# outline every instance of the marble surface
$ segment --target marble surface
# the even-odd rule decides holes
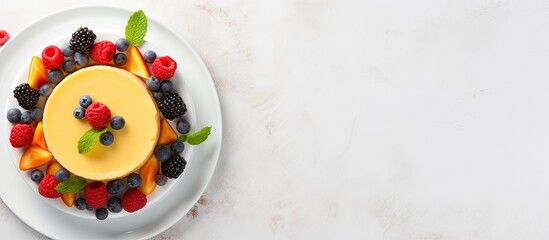
[[[224,116],[224,144],[216,173],[201,199],[185,218],[154,239],[411,239],[425,240],[458,239],[549,239],[549,149],[546,145],[549,141],[549,2],[540,0],[523,1],[503,0],[464,1],[440,0],[399,1],[393,0],[340,1],[312,0],[250,1],[179,1],[157,0],[153,1],[116,1],[118,5],[140,8],[184,37],[202,57],[213,75],[219,94]],[[0,1],[0,28],[15,33],[39,17],[66,7],[86,4],[90,1]],[[14,216],[5,205],[0,204],[0,237],[8,239],[44,239],[42,235],[32,230]],[[110,4],[114,1],[93,1],[99,4]]]

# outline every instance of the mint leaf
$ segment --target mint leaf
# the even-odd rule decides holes
[[[77,192],[86,187],[87,183],[85,179],[81,177],[75,176],[73,176],[64,181],[59,183],[55,188],[56,191],[63,194],[77,193]]]
[[[187,136],[187,142],[192,145],[197,145],[203,142],[207,139],[211,132],[211,128],[210,126],[206,126],[199,131],[189,136]]]
[[[184,135],[179,136],[177,140],[182,142],[186,142],[187,140],[187,135],[186,134]]]
[[[84,154],[89,152],[93,146],[97,143],[101,134],[106,132],[107,131],[107,127],[106,127],[98,131],[98,130],[93,129],[93,128],[89,130],[79,139],[78,144],[78,150],[80,154]]]
[[[147,31],[148,23],[147,18],[145,14],[142,10],[140,10],[133,13],[129,19],[126,26],[125,31],[125,37],[131,45],[137,46],[142,43]]]

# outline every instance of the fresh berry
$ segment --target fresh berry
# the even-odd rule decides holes
[[[184,151],[185,147],[184,143],[176,140],[176,141],[173,142],[170,147],[172,152],[176,154],[180,154]]]
[[[43,114],[43,110],[40,108],[36,107],[34,108],[30,111],[30,115],[32,119],[33,120],[37,120],[37,121],[42,119]]]
[[[101,208],[96,210],[95,215],[98,220],[105,220],[108,216],[108,210],[105,208]]]
[[[31,112],[30,111],[26,111],[22,113],[21,118],[21,122],[25,124],[31,124],[32,122]]]
[[[76,69],[76,63],[72,60],[68,60],[64,62],[62,66],[63,71],[67,73],[73,73]]]
[[[123,128],[125,125],[125,121],[123,117],[119,116],[115,116],[110,120],[110,124],[111,128],[115,130],[119,130]]]
[[[162,173],[167,177],[176,179],[177,178],[182,174],[185,168],[187,163],[185,159],[179,155],[175,154],[170,157],[168,161],[162,163],[161,166]]]
[[[173,91],[174,89],[173,82],[170,80],[164,80],[166,81],[162,81],[161,86],[161,91],[165,93],[169,93]]]
[[[88,211],[92,211],[95,209],[91,207],[92,206],[86,205],[86,210]]]
[[[158,146],[157,146],[154,152],[155,156],[160,162],[164,162],[168,160],[172,154],[172,153],[168,147],[164,145],[160,145]]]
[[[95,182],[89,183],[84,190],[84,193],[87,204],[91,207],[95,209],[97,209],[101,208],[105,206],[108,200],[108,193],[104,183],[97,181]]]
[[[134,188],[138,188],[142,183],[142,179],[140,175],[136,173],[133,173],[129,175],[127,179],[127,184],[130,189]]]
[[[172,120],[176,118],[182,117],[186,112],[187,111],[186,106],[179,94],[175,92],[165,94],[163,98],[158,102],[158,106],[161,111],[163,116],[168,120]]]
[[[2,46],[9,40],[10,36],[7,32],[8,31],[2,30],[0,30],[0,46]]]
[[[121,52],[125,52],[129,47],[130,44],[129,44],[128,40],[124,38],[119,38],[121,39],[116,40],[115,45],[116,45],[116,49]]]
[[[165,93],[159,92],[153,92],[152,94],[156,101],[159,101],[163,98],[164,94]]]
[[[84,53],[85,53],[89,52],[93,45],[96,38],[96,35],[93,33],[94,32],[86,27],[82,28],[82,27],[75,31],[72,35],[72,37],[69,43],[70,43],[71,50],[72,49],[77,52]]]
[[[108,201],[107,206],[108,210],[114,213],[118,213],[122,211],[122,206],[121,199],[117,197],[113,197]]]
[[[167,179],[168,180],[166,176],[162,174],[158,174],[155,178],[155,183],[159,186],[163,186],[167,183]]]
[[[80,96],[79,102],[80,106],[84,108],[87,108],[91,103],[92,105],[92,99],[89,95],[85,95],[81,97]]]
[[[80,210],[85,210],[87,208],[87,204],[85,199],[83,198],[80,198],[76,199],[75,203],[75,207]]]
[[[144,52],[143,57],[145,62],[149,63],[153,63],[157,56],[155,52],[151,50],[147,50],[149,51]]]
[[[25,83],[21,83],[23,84],[18,85],[13,92],[14,96],[17,100],[20,106],[25,109],[28,110],[32,109],[37,103],[39,99],[40,95],[38,90],[31,88],[29,84]]]
[[[114,61],[115,65],[120,66],[124,66],[126,64],[127,60],[127,56],[123,53],[116,53],[114,57]]]
[[[53,90],[53,84],[49,83],[45,84],[40,87],[39,94],[44,97],[49,97],[51,94]]]
[[[101,134],[100,137],[100,141],[102,145],[107,146],[111,145],[114,141],[114,136],[111,132],[107,131],[107,132]]]
[[[176,128],[178,132],[182,134],[186,134],[189,133],[191,127],[189,122],[188,121],[184,119],[180,119],[176,124]]]
[[[35,182],[40,183],[44,176],[43,172],[39,170],[33,170],[31,173],[31,180]]]
[[[95,61],[101,64],[108,64],[113,58],[116,52],[116,48],[114,44],[112,42],[108,41],[102,41],[93,45],[93,46],[90,51],[90,57]]]
[[[58,184],[59,183],[57,179],[52,175],[46,175],[40,182],[40,184],[38,188],[39,193],[43,196],[47,198],[57,198],[61,197],[62,194],[56,191],[55,188]]]
[[[76,52],[72,49],[71,48],[69,43],[66,43],[61,46],[61,50],[64,56],[66,57],[70,57],[74,55],[75,53]]]
[[[109,108],[105,105],[100,102],[92,102],[94,103],[90,104],[86,110],[85,117],[88,122],[94,129],[99,130],[100,130],[108,125],[110,121],[111,117],[111,112]]]
[[[48,69],[55,69],[60,68],[63,63],[64,57],[62,51],[56,46],[50,45],[43,50],[41,56],[43,65]]]
[[[153,76],[152,76],[148,78],[147,77],[146,84],[149,90],[153,92],[156,91],[160,90],[161,86],[161,82],[156,78]]]
[[[152,72],[154,76],[160,80],[167,80],[172,78],[177,68],[177,64],[171,57],[167,56],[163,56],[155,59],[152,65]]]
[[[18,148],[23,147],[28,145],[32,142],[33,136],[33,130],[31,126],[27,124],[21,124],[17,123],[11,130],[10,137],[10,141],[11,145],[15,148]]]
[[[74,60],[77,65],[81,67],[84,67],[88,65],[89,63],[89,56],[87,54],[83,53],[76,53],[74,57]]]
[[[60,82],[63,78],[64,76],[62,71],[58,69],[54,69],[54,70],[49,71],[48,76],[48,81],[51,83],[56,84]]]
[[[126,181],[122,179],[116,179],[118,180],[111,181],[107,184],[107,188],[109,193],[115,195],[122,193],[126,191],[128,187]]]
[[[55,172],[55,176],[58,181],[61,182],[62,182],[68,179],[70,174],[66,169],[62,168]]]
[[[124,210],[131,213],[141,209],[142,208],[146,205],[147,201],[146,195],[140,192],[139,190],[135,189],[129,189],[124,195],[122,199],[122,206]]]
[[[22,114],[20,110],[16,108],[10,108],[7,113],[7,117],[8,121],[12,123],[16,123],[20,121],[21,120],[21,116]]]
[[[85,109],[81,107],[77,107],[73,112],[73,116],[78,119],[81,119],[85,117],[85,113],[86,111]]]

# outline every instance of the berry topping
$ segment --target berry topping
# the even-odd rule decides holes
[[[85,95],[81,97],[80,96],[79,102],[80,106],[84,108],[86,108],[92,103],[92,99],[89,95]]]
[[[76,53],[74,57],[74,60],[77,65],[81,67],[84,67],[88,65],[89,61],[89,56],[87,54],[83,53]]]
[[[63,71],[67,73],[71,73],[75,71],[76,69],[76,65],[75,61],[71,60],[68,60],[64,62],[62,66]]]
[[[76,52],[72,49],[71,48],[69,43],[66,43],[61,46],[61,50],[64,56],[66,57],[70,57],[74,55],[75,53]]]
[[[101,208],[105,206],[108,200],[108,194],[107,189],[104,183],[97,181],[88,184],[85,189],[84,192],[87,204],[91,207],[97,209]]]
[[[40,183],[44,176],[43,172],[39,170],[33,170],[31,173],[31,180],[37,183]]]
[[[114,195],[122,193],[126,191],[128,187],[126,181],[122,179],[118,179],[113,181],[112,181],[107,184],[108,191],[109,193]]]
[[[153,63],[156,58],[157,57],[155,52],[151,50],[147,50],[149,51],[144,52],[143,57],[145,62],[149,63]]]
[[[139,190],[135,189],[129,189],[124,195],[122,199],[122,206],[124,210],[131,213],[141,209],[142,208],[146,205],[147,201],[146,195],[140,192]]]
[[[87,209],[87,204],[85,199],[83,198],[80,198],[76,199],[75,203],[75,207],[80,210],[84,210]]]
[[[161,86],[161,91],[165,93],[168,93],[173,91],[174,89],[173,82],[170,80],[164,80],[166,81],[162,81]]]
[[[40,108],[36,107],[31,110],[30,115],[32,120],[41,120],[43,116],[43,110]]]
[[[0,30],[0,46],[2,46],[9,40],[10,36],[5,30]]]
[[[129,175],[127,179],[127,184],[130,189],[133,188],[138,188],[142,183],[142,178],[139,174],[135,173],[133,173]]]
[[[51,83],[56,84],[60,82],[63,78],[64,76],[62,71],[58,69],[53,70],[49,71],[48,76],[48,81]]]
[[[101,208],[96,210],[95,215],[98,220],[105,220],[108,216],[108,210],[105,208]]]
[[[179,155],[175,154],[170,157],[168,161],[164,162],[161,164],[161,168],[162,172],[166,177],[175,179],[179,177],[183,172],[187,163],[185,159]]]
[[[7,113],[7,117],[8,121],[12,123],[16,123],[20,121],[21,117],[22,114],[20,110],[16,108],[10,108]]]
[[[72,37],[70,41],[70,46],[74,51],[82,53],[86,53],[89,52],[93,45],[96,38],[96,35],[93,33],[94,32],[86,27],[82,27],[75,31],[72,35]]]
[[[26,124],[16,124],[11,130],[10,137],[10,141],[11,145],[15,148],[18,148],[23,147],[28,145],[32,142],[33,136],[33,130],[31,126]]]
[[[168,147],[164,145],[160,145],[156,147],[154,152],[155,156],[160,162],[164,162],[168,160],[172,154],[172,153]]]
[[[61,197],[62,194],[56,191],[55,188],[58,184],[59,183],[57,179],[52,175],[46,175],[40,182],[40,184],[38,188],[39,193],[43,196],[47,198],[57,198]]]
[[[32,122],[31,112],[30,111],[26,111],[22,113],[21,118],[21,122],[25,124],[31,124]]]
[[[51,83],[47,83],[47,84],[42,85],[39,90],[39,94],[44,97],[49,97],[51,94],[53,90],[53,85]]]
[[[100,130],[108,125],[110,121],[111,117],[111,112],[109,108],[105,105],[100,102],[95,102],[88,106],[88,107],[85,113],[85,117],[91,127],[97,130]]]
[[[108,41],[102,41],[93,45],[93,46],[90,51],[90,57],[95,61],[101,64],[108,64],[113,58],[116,52],[116,48],[114,44],[112,42]]]
[[[155,100],[158,101],[159,101],[163,98],[164,94],[165,93],[159,92],[154,92],[152,93]]]
[[[182,134],[187,134],[190,130],[190,124],[187,120],[183,119],[181,119],[177,122],[176,127],[177,131]]]
[[[123,53],[117,53],[114,57],[114,61],[115,65],[120,66],[124,66],[127,62],[127,56]]]
[[[78,119],[81,119],[85,117],[85,109],[81,107],[77,107],[73,112],[73,116]]]
[[[146,84],[147,86],[150,91],[156,91],[160,90],[161,86],[161,82],[156,78],[152,76],[148,78],[147,77]]]
[[[173,153],[177,154],[181,154],[184,151],[185,147],[184,143],[176,140],[176,141],[173,142],[170,147]]]
[[[167,179],[168,180],[166,176],[162,174],[160,174],[155,177],[155,183],[159,186],[163,186],[167,183]]]
[[[111,132],[107,131],[107,132],[101,134],[99,138],[102,145],[107,146],[111,145],[114,141],[114,136]]]
[[[15,97],[22,108],[29,110],[33,108],[37,103],[40,95],[38,90],[31,88],[29,84],[25,83],[21,83],[23,84],[18,85],[13,92]]]
[[[62,51],[56,46],[50,45],[43,50],[41,56],[43,65],[48,69],[55,69],[60,68],[63,63],[64,57]]]
[[[129,44],[128,40],[124,38],[120,38],[115,42],[116,48],[118,51],[122,52],[126,51],[129,47],[130,44]]]
[[[171,93],[165,94],[163,98],[158,102],[158,106],[162,113],[162,114],[166,119],[171,120],[181,117],[187,112],[186,106],[179,94],[175,92]]]
[[[123,117],[119,116],[116,116],[111,119],[110,124],[111,128],[115,129],[113,130],[118,130],[122,129],[125,125],[125,121]]]
[[[68,179],[70,174],[66,169],[62,168],[55,172],[55,176],[58,181],[61,182],[62,182]]]
[[[155,59],[152,65],[152,71],[154,76],[160,80],[167,80],[172,78],[177,68],[177,64],[173,59],[168,56],[164,56]]]
[[[108,210],[114,213],[118,213],[122,211],[122,206],[121,201],[122,201],[121,199],[117,197],[114,197],[108,200],[107,206]]]

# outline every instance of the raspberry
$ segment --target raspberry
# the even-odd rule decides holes
[[[85,117],[88,122],[94,129],[99,130],[100,130],[109,124],[111,117],[111,112],[109,108],[105,105],[100,102],[95,102],[90,105],[87,108],[85,113]]]
[[[23,147],[30,144],[32,142],[33,138],[33,130],[31,126],[26,124],[17,124],[11,129],[10,138],[10,142],[13,147],[18,148]]]
[[[42,62],[47,69],[56,69],[60,68],[63,63],[64,59],[64,57],[61,50],[57,47],[52,45],[50,45],[43,50],[42,55]]]
[[[141,209],[142,208],[146,205],[147,201],[146,195],[136,189],[129,189],[124,195],[122,199],[122,206],[124,210],[131,213]]]
[[[101,208],[105,206],[108,200],[108,194],[107,189],[104,183],[102,182],[97,181],[88,184],[85,189],[84,192],[87,204],[91,207],[95,209],[97,209]]]
[[[167,56],[163,56],[155,59],[152,65],[152,71],[154,76],[160,80],[168,80],[172,78],[177,68],[177,64],[171,57]]]
[[[100,41],[102,42],[95,43],[91,49],[89,53],[90,57],[95,61],[101,64],[108,64],[113,58],[116,52],[116,47],[113,42],[107,41]]]
[[[58,184],[58,180],[54,176],[50,174],[51,175],[47,175],[42,179],[38,188],[39,193],[43,196],[47,198],[57,198],[61,197],[62,194],[56,191],[55,188]]]
[[[0,30],[0,46],[2,46],[9,40],[10,36],[5,30]]]

